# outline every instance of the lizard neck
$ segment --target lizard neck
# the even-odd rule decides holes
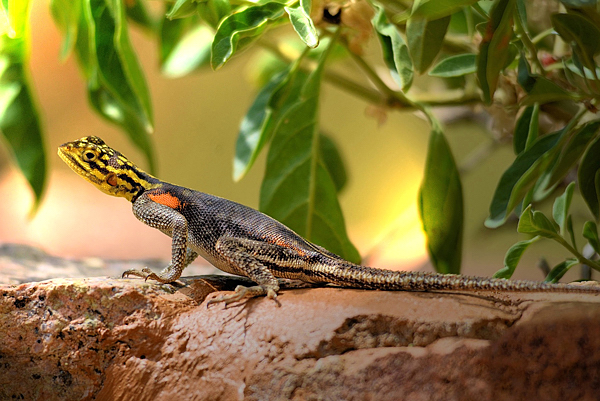
[[[162,187],[165,183],[159,179],[147,173],[131,163],[129,169],[125,169],[119,177],[119,181],[124,181],[124,185],[127,189],[124,193],[124,197],[133,203],[140,196],[146,191],[152,189]]]

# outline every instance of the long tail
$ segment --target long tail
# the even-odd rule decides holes
[[[476,290],[497,290],[515,292],[556,292],[600,294],[600,285],[592,286],[588,285],[556,284],[524,280],[512,280],[493,278],[420,272],[393,271],[355,265],[347,262],[341,264],[335,269],[322,271],[322,276],[327,282],[345,287],[386,290],[423,291],[448,290],[459,290],[463,291]]]

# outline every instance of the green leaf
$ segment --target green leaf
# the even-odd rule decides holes
[[[493,197],[490,207],[490,216],[485,220],[485,225],[490,228],[495,228],[501,226],[524,196],[534,184],[550,161],[550,154],[546,153],[555,146],[561,137],[562,131],[557,133],[549,134],[539,138],[532,144],[531,148],[519,154],[513,163],[504,173],[499,182]]]
[[[170,20],[166,16],[162,19],[159,31],[159,48],[160,52],[159,55],[161,67],[172,52],[176,45],[180,42],[182,38],[189,29],[192,22],[192,18]]]
[[[290,71],[287,70],[275,76],[261,89],[240,125],[240,129],[236,143],[236,148],[234,162],[233,177],[235,181],[240,180],[247,172],[253,164],[256,158],[270,137],[270,132],[265,131],[265,123],[273,112],[269,105],[274,93],[284,85]]]
[[[213,41],[211,63],[213,69],[216,70],[223,66],[233,55],[235,52],[240,50],[263,32],[271,22],[281,18],[285,13],[285,5],[280,3],[272,2],[250,7],[238,12],[230,15],[223,20],[219,26]]]
[[[597,68],[594,60],[594,56],[600,53],[600,29],[592,23],[582,16],[575,14],[553,14],[551,18],[553,26],[556,31],[563,39],[566,43],[570,44],[574,52],[584,66],[593,71]]]
[[[448,27],[450,20],[450,15],[439,19],[429,20],[422,18],[410,18],[408,21],[406,31],[408,46],[415,69],[421,74],[425,72],[433,62],[441,49]]]
[[[463,7],[468,6],[478,1],[476,0],[429,0],[427,1],[420,1],[416,7],[412,12],[411,17],[420,17],[432,20],[452,15]]]
[[[81,1],[63,0],[51,0],[50,7],[56,25],[60,28],[63,33],[64,37],[60,53],[61,60],[66,60],[72,51],[77,39],[78,26],[81,12]]]
[[[437,129],[433,129],[430,135],[428,151],[424,175],[419,194],[420,217],[427,237],[430,259],[438,272],[458,274],[460,272],[462,248],[463,220],[463,202],[462,187],[459,172],[448,144],[443,134]]]
[[[553,216],[554,220],[560,228],[560,234],[564,236],[565,232],[565,225],[569,214],[569,210],[573,194],[575,187],[575,182],[571,182],[566,188],[564,193],[560,196],[556,198],[553,207]]]
[[[126,22],[122,2],[118,0],[86,0],[83,5],[76,48],[79,61],[88,81],[88,91],[91,104],[104,118],[122,127],[136,146],[146,155],[150,167],[150,171],[154,171],[152,146],[147,134],[153,132],[152,112],[148,90],[145,79],[127,36]]]
[[[592,221],[586,221],[583,228],[583,236],[589,243],[595,251],[596,253],[600,254],[600,240],[598,235],[598,231],[596,223]]]
[[[196,70],[209,65],[213,33],[211,29],[203,25],[197,25],[177,38],[175,43],[168,43],[169,48],[167,50],[165,40],[161,41],[161,49],[165,54],[161,62],[161,72],[166,76],[170,78],[176,78],[184,76]],[[180,24],[180,22],[185,20],[176,20],[170,21],[165,19],[161,33],[164,40],[167,28],[173,24]]]
[[[389,23],[383,8],[376,6],[377,12],[372,20],[373,25],[377,33],[382,49],[384,61],[390,70],[392,76],[404,92],[408,91],[413,81],[414,74],[412,61],[410,57],[408,47],[396,28],[393,24]]]
[[[569,235],[573,248],[577,249],[573,227],[572,219],[572,215],[568,215],[567,218],[566,228],[569,234]]]
[[[526,0],[517,0],[516,5],[516,17],[519,18],[521,24],[525,30],[526,32],[527,30],[528,22],[526,4]]]
[[[134,22],[143,28],[147,30],[153,34],[158,26],[157,22],[148,11],[146,3],[144,0],[136,0],[134,1],[125,1],[125,11],[128,19]],[[75,4],[81,1],[74,1]]]
[[[597,0],[560,0],[560,2],[564,5],[568,7],[574,7],[579,8],[595,6],[597,5]]]
[[[581,194],[597,221],[600,219],[600,156],[600,138],[596,138],[587,149],[580,164],[578,172],[578,181]]]
[[[475,73],[477,69],[476,60],[476,54],[462,54],[446,58],[439,62],[429,73],[430,76],[443,77],[443,78],[464,76],[468,74]]]
[[[538,136],[538,126],[539,104],[527,107],[517,121],[514,133],[513,143],[515,154],[518,154],[531,147],[531,145]]]
[[[209,24],[212,28],[217,29],[222,19],[229,15],[231,12],[231,3],[227,0],[205,0],[197,2],[197,12],[205,22]]]
[[[580,159],[585,150],[593,139],[597,138],[600,127],[600,121],[598,120],[587,122],[577,129],[575,133],[571,137],[569,142],[564,146],[557,163],[552,170],[552,173],[548,183],[549,187],[561,181],[571,169]]]
[[[271,80],[259,93],[241,123],[236,144],[233,173],[234,180],[238,181],[249,171],[261,150],[269,141],[273,132],[281,118],[290,107],[297,103],[301,90],[308,76],[299,68],[302,58],[299,58],[291,67],[274,76]]]
[[[32,209],[32,214],[39,205],[45,185],[47,173],[42,130],[37,109],[32,95],[28,78],[28,59],[29,39],[28,35],[17,36],[12,39],[5,34],[0,36],[0,131],[10,152],[13,156],[17,166],[28,182],[35,196],[35,203]]]
[[[539,240],[541,236],[535,236],[533,238],[515,243],[514,245],[510,247],[505,256],[504,261],[504,267],[496,272],[493,276],[495,278],[501,278],[510,279],[514,273],[515,270],[522,256],[527,248],[533,243]]]
[[[480,44],[478,61],[477,62],[477,75],[484,97],[485,104],[491,104],[497,85],[499,75],[510,61],[511,53],[509,47],[510,41],[513,35],[512,20],[515,7],[515,0],[496,0],[490,13],[490,19],[487,23],[485,33]]]
[[[295,104],[289,108],[276,127],[267,158],[267,164],[261,189],[260,210],[270,215],[293,229],[308,240],[320,245],[354,263],[360,261],[360,256],[347,237],[344,220],[337,197],[335,184],[321,156],[321,137],[318,126],[319,96],[324,63],[329,52],[325,52],[316,70],[312,72],[303,88],[301,96]]]
[[[177,0],[170,10],[166,15],[167,18],[171,20],[183,18],[188,17],[196,13],[196,5],[194,0]]]
[[[328,136],[322,133],[320,137],[319,146],[320,144],[320,156],[335,185],[336,190],[338,193],[343,190],[347,182],[347,176],[345,164],[335,142]]]
[[[590,80],[597,80],[597,77],[600,77],[600,68],[596,68],[596,70],[592,71],[585,67],[580,65],[581,69],[577,67],[572,59],[570,60],[563,60],[564,68],[574,73],[583,78]]]
[[[543,282],[552,283],[556,283],[567,273],[569,269],[578,264],[579,264],[578,259],[570,258],[559,264],[552,269]]]
[[[28,25],[28,21],[30,5],[30,0],[3,0],[7,12],[8,22],[9,24],[7,33],[9,38],[13,39],[23,37],[27,34],[26,31]]]
[[[542,236],[548,238],[555,238],[559,237],[557,229],[549,219],[540,211],[531,211],[531,205],[529,205],[520,216],[517,231],[520,233]]]
[[[295,7],[285,7],[285,10],[288,14],[293,27],[305,44],[309,47],[314,48],[318,46],[319,42],[318,34],[313,22],[308,12],[299,4]]]
[[[519,61],[518,78],[518,82],[528,94],[520,100],[520,106],[525,106],[537,103],[543,104],[563,100],[579,100],[580,96],[578,94],[567,91],[555,83],[544,77],[531,73],[530,66],[522,53]]]

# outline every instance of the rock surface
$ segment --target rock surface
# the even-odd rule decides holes
[[[475,294],[386,292],[331,288],[287,289],[280,292],[281,307],[263,297],[227,307],[218,303],[207,308],[205,301],[216,290],[230,290],[245,280],[229,277],[207,276],[182,279],[184,284],[160,286],[134,279],[58,279],[35,283],[0,286],[0,399],[38,400],[288,400],[597,400],[600,396],[600,297],[587,295],[479,292]]]

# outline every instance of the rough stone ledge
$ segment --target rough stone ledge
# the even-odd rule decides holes
[[[211,292],[232,289],[249,281],[232,277],[206,276],[183,279],[180,285],[156,285],[136,279],[62,279],[0,287],[0,399],[53,400],[109,399],[130,400],[287,400],[598,400],[600,392],[600,296],[572,294],[511,294],[484,291],[476,294],[386,292],[331,288],[291,289],[280,291],[281,308],[263,297],[227,307],[221,304],[205,307]]]

